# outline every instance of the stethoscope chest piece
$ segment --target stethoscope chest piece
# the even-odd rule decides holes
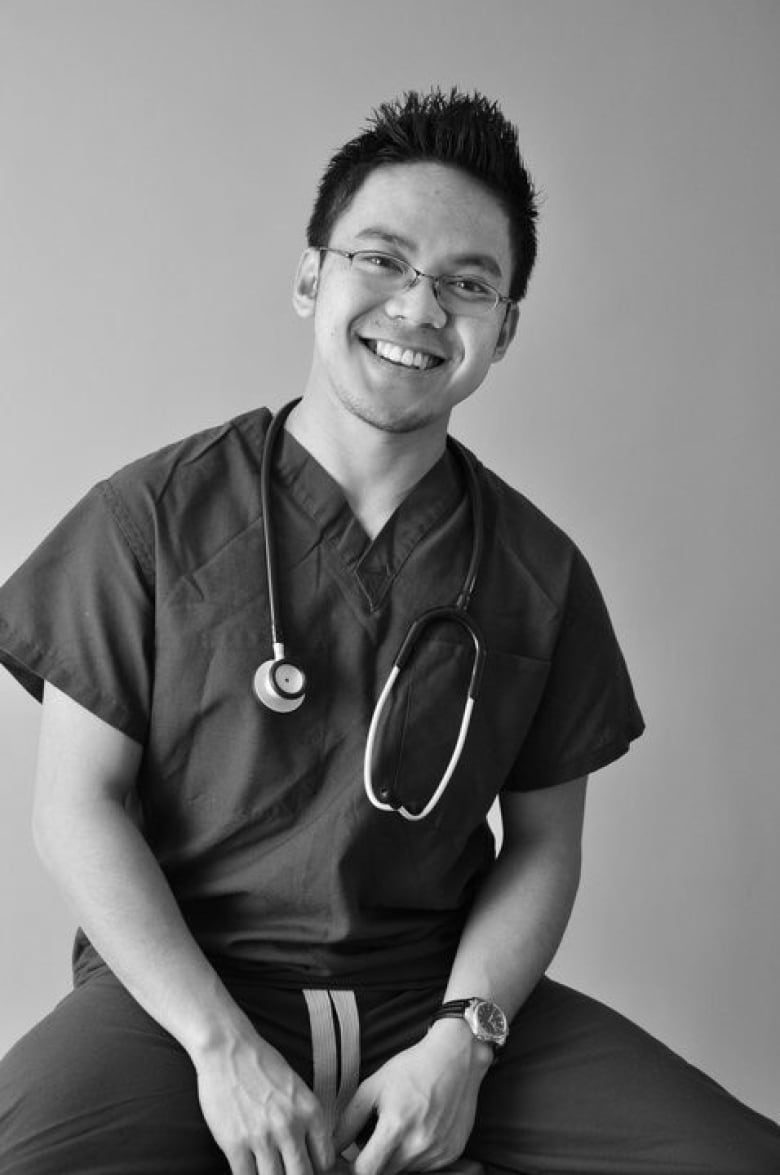
[[[266,661],[260,665],[254,675],[253,684],[254,692],[259,702],[277,713],[291,712],[299,708],[304,700],[306,691],[306,676],[301,668],[285,657],[280,657]]]

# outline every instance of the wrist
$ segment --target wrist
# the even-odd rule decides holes
[[[217,993],[205,1015],[200,1014],[188,1026],[180,1041],[196,1068],[235,1056],[247,1042],[256,1040],[256,1032],[245,1014],[226,993]]]
[[[463,1021],[477,1040],[491,1046],[495,1056],[506,1044],[509,1027],[507,1018],[500,1006],[490,999],[478,996],[457,999],[445,1000],[433,1015],[431,1023],[450,1018]]]
[[[451,1054],[452,1058],[468,1065],[478,1071],[487,1071],[495,1060],[496,1053],[492,1045],[475,1037],[467,1023],[463,1019],[451,1018],[443,1018],[436,1021],[430,1025],[426,1039],[439,1048],[443,1048]]]

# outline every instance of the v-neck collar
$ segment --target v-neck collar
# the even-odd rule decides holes
[[[297,439],[285,429],[279,437],[274,458],[274,475],[279,478],[295,501],[317,525],[322,537],[356,581],[371,608],[378,607],[409,555],[429,531],[452,514],[463,497],[464,489],[456,461],[449,448],[410,490],[376,537],[372,541],[352,511],[339,484]]]

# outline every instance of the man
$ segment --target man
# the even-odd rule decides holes
[[[619,1016],[543,977],[566,924],[577,888],[586,775],[623,754],[643,726],[621,655],[590,569],[571,542],[524,499],[447,439],[451,410],[474,392],[510,347],[535,254],[535,198],[510,125],[485,98],[434,92],[379,109],[370,128],[334,156],[321,183],[293,293],[296,312],[313,321],[314,353],[303,397],[270,428],[263,409],[140,460],[92,490],[0,593],[0,643],[5,664],[44,703],[34,819],[37,847],[79,912],[74,991],[8,1055],[0,1071],[0,1173],[163,1172],[302,1175],[328,1170],[346,1150],[358,1175],[437,1169],[466,1153],[495,1171],[764,1172],[780,1170],[780,1132]],[[392,663],[411,622],[424,615],[424,630],[396,675]],[[498,796],[505,830],[497,859],[485,816]]]

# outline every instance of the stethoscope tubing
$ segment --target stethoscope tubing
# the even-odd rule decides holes
[[[372,805],[382,811],[396,812],[406,820],[415,822],[426,818],[440,801],[461,758],[479,691],[486,655],[485,643],[480,630],[468,611],[482,559],[484,526],[484,514],[481,488],[472,459],[463,446],[452,437],[447,437],[448,445],[459,461],[466,477],[472,519],[472,549],[466,573],[455,603],[430,608],[412,621],[393,661],[391,669],[373,710],[366,741],[363,769],[364,790]],[[470,634],[474,648],[472,667],[464,708],[454,748],[444,772],[429,800],[419,812],[379,797],[374,786],[372,765],[382,715],[400,676],[427,626],[432,623],[449,621],[458,624]],[[273,662],[266,662],[255,675],[286,661],[286,656],[280,615],[275,543],[270,505],[272,457],[277,438],[288,415],[301,399],[297,398],[277,411],[268,427],[263,448],[260,491]],[[303,684],[294,703],[279,704],[272,691],[271,696],[254,686],[258,700],[272,709],[287,713],[301,704],[305,691],[305,674],[290,662],[290,667],[300,674]]]
[[[278,579],[276,567],[276,547],[271,516],[271,486],[272,458],[277,438],[288,415],[300,401],[300,397],[285,405],[276,412],[268,427],[264,441],[261,469],[261,511],[264,541],[267,587],[270,620],[271,640],[275,660],[283,659],[285,655],[283,634],[278,601]]]
[[[479,691],[485,659],[485,648],[480,629],[460,606],[442,606],[428,610],[414,621],[403,641],[375,707],[370,724],[364,756],[364,790],[373,807],[383,811],[396,811],[408,821],[419,821],[427,817],[437,805],[448,785],[462,754]],[[382,801],[377,795],[373,783],[371,767],[377,734],[384,708],[406,663],[411,655],[427,624],[447,620],[461,624],[471,636],[474,647],[472,669],[457,739],[447,766],[434,792],[422,810],[415,812],[404,806]]]

